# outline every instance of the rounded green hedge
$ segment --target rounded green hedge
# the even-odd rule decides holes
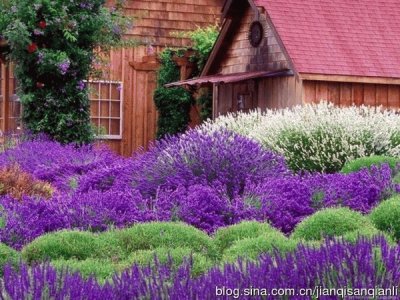
[[[215,243],[221,252],[230,247],[234,243],[239,240],[250,238],[255,238],[262,235],[267,234],[271,232],[276,230],[267,223],[262,223],[255,221],[245,221],[238,224],[232,225],[228,227],[221,228],[215,233],[214,238]]]
[[[374,225],[379,229],[387,233],[393,237],[396,241],[400,241],[400,196],[395,196],[388,200],[384,201],[380,204],[371,212],[370,217]]]
[[[347,233],[354,231],[373,227],[370,221],[364,216],[357,212],[353,211],[348,208],[329,208],[327,209],[323,209],[308,217],[298,224],[292,234],[292,237],[296,239],[302,239],[307,241],[312,240],[319,240],[328,237],[341,236]]]
[[[345,233],[342,237],[344,240],[352,243],[356,243],[360,238],[364,238],[371,239],[377,236],[383,236],[390,245],[394,245],[396,244],[393,238],[385,232],[381,231],[374,227],[366,227],[361,229]]]
[[[375,155],[376,156],[371,156],[359,158],[346,163],[341,170],[341,173],[347,174],[361,170],[363,168],[369,168],[373,165],[375,165],[388,164],[392,170],[395,170],[396,166],[400,163],[400,160],[394,157],[385,156],[381,156]]]
[[[39,237],[23,248],[21,253],[24,260],[29,263],[33,262],[58,259],[71,259],[84,260],[88,258],[121,258],[122,253],[117,244],[111,242],[110,240],[102,238],[101,234],[97,235],[89,232],[64,230],[58,232],[50,233]]]
[[[67,269],[73,272],[79,272],[83,278],[88,278],[93,275],[100,283],[104,283],[107,279],[111,279],[114,274],[118,271],[117,265],[108,259],[104,259],[88,258],[83,260],[73,259],[59,259],[51,260],[51,264],[58,270],[63,270]]]
[[[135,225],[129,228],[107,232],[103,234],[105,239],[109,239],[110,243],[115,243],[128,255],[138,250],[150,250],[158,248],[167,248],[171,249],[176,248],[187,248],[191,249],[195,252],[202,254],[213,259],[217,258],[217,250],[212,239],[205,233],[192,226],[183,223],[165,222],[152,222],[150,223],[144,223]]]
[[[274,253],[274,251],[279,251],[280,253],[284,253],[295,250],[297,246],[297,241],[290,239],[286,238],[282,233],[275,231],[263,235],[255,238],[248,238],[237,241],[230,247],[226,249],[223,255],[222,261],[231,263],[236,261],[240,257],[247,259],[254,260],[258,258],[261,254],[266,253]]]
[[[179,248],[157,248],[153,250],[139,250],[132,253],[130,257],[125,261],[126,266],[130,267],[134,264],[143,265],[154,265],[155,259],[161,263],[167,263],[171,259],[173,263],[176,267],[180,266],[183,262],[191,260],[192,264],[192,275],[197,276],[205,272],[214,265],[208,258],[201,254],[194,252],[189,248]]]
[[[15,250],[4,244],[0,243],[0,277],[3,273],[4,265],[9,264],[15,266],[19,263],[20,259],[20,253]]]

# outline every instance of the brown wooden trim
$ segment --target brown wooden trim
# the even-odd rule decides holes
[[[253,0],[248,0],[248,1],[254,12],[256,16],[256,21],[259,21],[260,19],[260,12],[258,8],[255,4]]]
[[[302,80],[326,81],[341,82],[365,83],[378,84],[389,84],[400,85],[400,78],[378,77],[355,76],[341,75],[332,75],[318,74],[300,73],[299,75]]]
[[[218,115],[217,114],[218,110],[218,106],[219,90],[218,84],[214,84],[213,87],[213,91],[212,108],[213,106],[212,113],[212,119],[216,119]]]
[[[10,91],[10,68],[9,64],[4,64],[2,68],[1,67],[2,77],[2,88],[3,100],[2,104],[3,118],[3,125],[1,129],[4,133],[8,131],[9,129],[9,111]]]
[[[201,73],[200,77],[208,75],[209,72],[213,63],[217,56],[219,52],[221,47],[225,41],[228,32],[233,22],[231,19],[225,19],[225,20],[222,26],[220,33],[214,46]]]
[[[222,9],[222,17],[220,18],[224,19],[226,18],[230,8],[232,4],[233,0],[227,0],[224,4],[223,8]]]
[[[129,65],[134,69],[138,71],[155,71],[159,68],[159,64],[158,63],[150,62],[129,62]]]

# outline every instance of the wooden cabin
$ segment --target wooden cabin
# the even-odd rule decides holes
[[[115,50],[110,53],[105,62],[99,67],[105,71],[103,79],[90,81],[91,118],[93,123],[101,128],[101,137],[115,152],[129,156],[135,150],[141,147],[146,147],[155,137],[157,122],[157,114],[153,99],[153,94],[156,87],[156,76],[159,65],[157,58],[160,52],[167,47],[181,48],[190,46],[190,40],[182,36],[182,32],[189,31],[215,24],[219,22],[223,0],[127,0],[124,5],[125,13],[135,18],[134,27],[127,32],[125,37],[137,40],[138,45],[131,48]],[[21,108],[20,102],[15,92],[15,81],[13,77],[12,66],[8,67],[3,60],[0,64],[1,71],[0,98],[0,132],[14,131],[21,127],[19,119]],[[186,78],[186,66],[182,64],[182,79]]]
[[[211,85],[213,89],[213,116],[256,108],[278,108],[313,102],[318,102],[322,99],[343,106],[354,104],[400,108],[400,6],[398,0],[361,0],[357,1],[339,0],[227,0],[223,6],[222,28],[217,42],[200,77],[196,79],[170,84],[172,85]]]

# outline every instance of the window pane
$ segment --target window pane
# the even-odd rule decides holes
[[[118,135],[122,134],[120,132],[120,120],[112,119],[111,122],[111,127],[110,134],[113,135]]]
[[[98,88],[99,90],[99,84],[97,83],[89,83],[88,90],[89,88],[89,98],[92,99],[98,99],[99,97]]]
[[[110,134],[109,133],[109,119],[100,119],[100,133],[106,135]]]
[[[110,99],[110,85],[107,83],[102,83],[101,86],[101,94],[100,98],[103,99]]]
[[[91,101],[90,104],[91,116],[94,117],[98,117],[99,115],[99,106],[98,108],[99,104],[98,101]]]
[[[100,101],[100,117],[108,117],[106,118],[110,117],[109,106],[110,105],[108,101]]]
[[[119,102],[114,102],[116,101],[112,102],[111,103],[111,114],[110,116],[114,118],[116,117],[120,117],[120,107],[121,103]]]
[[[111,99],[116,100],[120,100],[120,95],[121,91],[118,89],[120,85],[118,84],[112,84],[111,87]]]

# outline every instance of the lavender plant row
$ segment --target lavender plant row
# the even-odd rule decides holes
[[[137,222],[181,220],[205,231],[211,233],[220,227],[251,219],[267,221],[287,234],[304,218],[321,208],[342,205],[367,214],[375,205],[395,191],[396,187],[392,182],[391,169],[386,165],[363,170],[350,174],[318,174],[296,175],[288,170],[282,157],[264,149],[256,142],[228,131],[220,131],[209,134],[198,131],[191,131],[184,135],[166,139],[158,143],[147,152],[139,153],[128,159],[118,157],[103,149],[82,148],[78,149],[48,141],[28,141],[0,155],[0,166],[15,162],[37,178],[51,182],[58,190],[50,200],[27,196],[20,202],[8,196],[0,198],[0,241],[17,249],[44,233],[62,229],[74,229],[104,231],[111,227],[125,227]]]
[[[157,264],[155,268],[134,266],[121,274],[116,274],[111,281],[102,286],[93,278],[85,280],[77,273],[72,273],[67,270],[59,272],[47,264],[31,267],[21,264],[18,271],[6,266],[3,279],[0,283],[0,298],[5,299],[166,299],[215,299],[218,292],[230,290],[230,296],[221,296],[217,299],[229,299],[248,288],[261,289],[265,292],[273,289],[288,288],[298,291],[302,289],[319,287],[330,288],[377,288],[391,289],[400,285],[400,247],[389,247],[383,237],[378,237],[373,240],[359,239],[356,244],[340,241],[326,241],[322,247],[317,249],[303,246],[299,246],[295,252],[283,256],[278,253],[271,255],[262,255],[257,262],[241,261],[226,265],[222,268],[215,267],[206,274],[196,278],[190,276],[190,262],[183,264],[177,272],[172,270],[172,261],[164,265]],[[240,299],[276,299],[276,296],[258,296],[253,294],[253,296],[241,296]],[[290,299],[304,299],[304,296],[291,296]],[[340,297],[321,297],[320,299],[336,299]]]

